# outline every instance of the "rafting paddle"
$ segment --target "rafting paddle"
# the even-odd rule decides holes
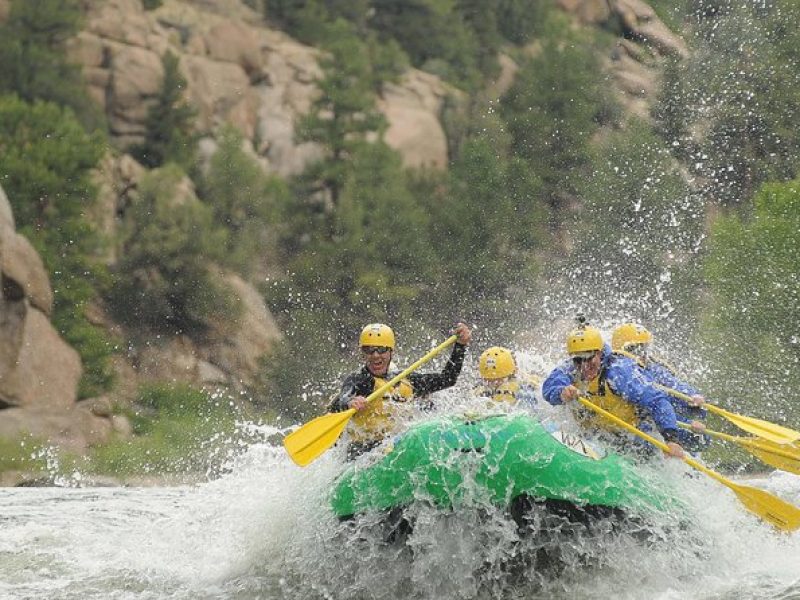
[[[352,416],[357,412],[354,408],[342,412],[330,413],[316,418],[287,435],[284,439],[283,443],[286,450],[294,462],[300,466],[306,466],[316,459],[337,441]],[[441,344],[371,393],[365,400],[369,402],[381,396],[394,385],[457,341],[457,336],[453,335]]]
[[[800,448],[794,445],[786,445],[776,444],[768,440],[735,436],[724,433],[705,429],[703,434],[716,438],[736,443],[765,463],[780,470],[800,475]],[[691,430],[690,426],[683,423],[678,423],[683,429]]]
[[[710,404],[704,403],[700,408],[705,408],[737,425],[741,429],[757,436],[778,444],[791,444],[800,439],[800,432],[759,419],[739,415]],[[693,402],[691,396],[659,384],[653,384],[659,389],[690,404]]]
[[[783,531],[791,532],[800,528],[800,509],[793,505],[763,490],[734,483],[718,473],[706,467],[688,456],[684,456],[682,460],[694,468],[702,472],[726,486],[734,492],[747,509],[775,527]],[[578,401],[585,406],[612,421],[621,427],[654,445],[665,452],[670,452],[670,447],[611,413],[594,404],[586,398],[579,396]]]

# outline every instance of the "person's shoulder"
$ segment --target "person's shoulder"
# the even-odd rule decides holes
[[[349,383],[368,380],[374,378],[364,366],[358,370],[350,373],[344,376],[342,380],[343,384]]]
[[[644,379],[650,379],[644,373],[643,369],[636,362],[630,358],[625,356],[614,354],[608,362],[606,368],[606,375],[608,379],[614,380],[618,380],[622,378],[627,379],[640,376]]]
[[[635,360],[628,356],[622,354],[616,353],[611,353],[608,362],[609,366],[625,368],[631,369],[636,368],[641,368],[641,365]]]
[[[536,388],[541,385],[542,379],[539,375],[523,373],[518,378],[520,385]]]

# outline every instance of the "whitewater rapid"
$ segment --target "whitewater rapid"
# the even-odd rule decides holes
[[[728,489],[672,459],[659,466],[690,507],[687,530],[665,532],[643,542],[623,537],[603,542],[602,547],[576,549],[592,555],[591,566],[578,561],[554,578],[525,571],[512,525],[500,514],[448,513],[431,509],[418,511],[415,531],[401,543],[388,544],[368,520],[346,528],[335,520],[327,506],[327,493],[342,466],[335,450],[305,469],[295,467],[278,444],[254,443],[230,465],[229,473],[216,480],[192,486],[136,488],[0,488],[0,597],[4,599],[233,599],[282,598],[310,600],[328,598],[432,599],[445,598],[678,598],[800,598],[800,533],[780,535],[746,511]],[[748,482],[800,506],[800,476],[777,473]],[[515,561],[522,566],[511,576],[503,566]]]

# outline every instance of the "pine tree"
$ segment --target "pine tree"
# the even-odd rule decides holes
[[[149,108],[145,124],[146,130],[144,141],[131,149],[131,153],[144,165],[153,168],[161,166],[169,162],[174,162],[188,171],[194,166],[196,149],[197,135],[194,131],[194,118],[197,112],[184,98],[186,82],[180,71],[178,57],[168,51],[162,58],[164,74],[162,85],[153,105]]]
[[[72,109],[82,124],[94,128],[102,125],[102,116],[98,107],[93,104],[86,91],[79,66],[69,63],[66,57],[65,42],[78,32],[82,17],[79,0],[12,0],[7,21],[0,28],[0,92],[13,93],[29,103],[36,100],[50,101]]]

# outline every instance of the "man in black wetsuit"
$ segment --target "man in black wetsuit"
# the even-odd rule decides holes
[[[450,357],[442,371],[438,373],[412,373],[396,384],[381,397],[367,402],[366,397],[399,372],[390,373],[389,369],[395,344],[394,332],[387,325],[376,323],[365,326],[360,335],[359,345],[366,364],[362,369],[347,376],[344,380],[340,391],[328,407],[331,412],[340,412],[352,408],[357,411],[351,420],[349,426],[350,443],[348,447],[348,458],[352,458],[376,446],[395,429],[399,416],[399,409],[402,404],[454,385],[462,369],[466,348],[471,338],[471,330],[463,323],[458,323],[453,332],[457,337]]]

